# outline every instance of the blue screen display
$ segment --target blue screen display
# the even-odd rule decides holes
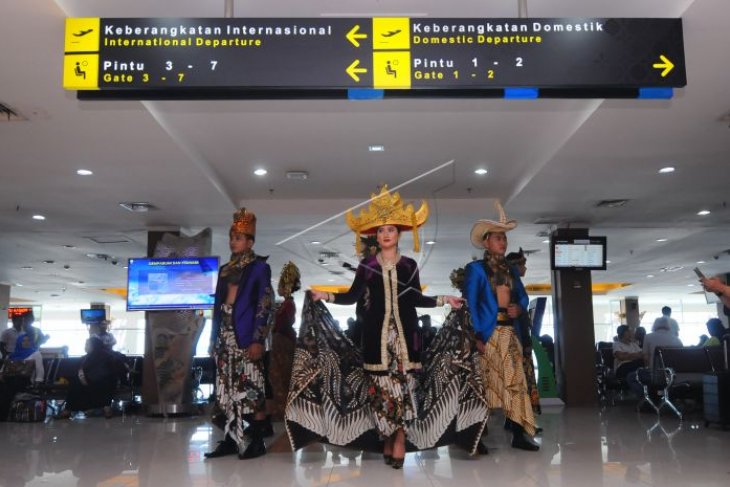
[[[98,324],[106,319],[106,313],[105,309],[80,309],[81,322],[87,324]]]
[[[218,270],[218,257],[187,257],[183,258],[151,258],[129,259],[128,268],[127,309],[132,310],[208,309],[213,307]]]

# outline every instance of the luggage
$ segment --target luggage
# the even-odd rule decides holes
[[[730,425],[730,372],[728,369],[728,346],[729,338],[727,334],[723,340],[724,371],[715,372],[703,375],[704,414],[705,424],[706,428],[710,423],[716,423],[721,425],[723,429]]]
[[[28,393],[18,393],[14,398],[9,410],[8,421],[13,422],[43,422],[46,418],[47,402],[39,397]]]

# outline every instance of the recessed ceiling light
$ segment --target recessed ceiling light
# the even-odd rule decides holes
[[[488,170],[483,168],[479,168],[474,171],[476,175],[484,175],[488,173]]]
[[[695,287],[695,284],[689,284],[686,286],[691,287]]]
[[[425,242],[426,245],[432,245],[436,244],[436,241],[430,240]]]
[[[23,287],[23,284],[19,283],[15,283],[15,286],[19,287]]]
[[[310,242],[313,245],[319,245],[322,243],[319,241],[315,240]]]
[[[669,240],[666,238],[659,238],[661,239],[656,239],[656,242],[665,242]]]
[[[122,202],[118,204],[123,208],[129,211],[134,212],[147,212],[159,209],[152,204],[148,202]]]
[[[43,260],[42,262],[45,264],[52,264],[56,261],[52,260]]]
[[[550,242],[550,240],[548,239],[544,240],[541,242],[544,244],[549,244]]]
[[[664,174],[671,173],[675,171],[675,168],[671,166],[661,168],[658,172],[661,174]]]
[[[698,264],[705,264],[706,262],[702,260],[695,262]]]
[[[66,248],[70,249],[75,248],[75,246],[70,244],[64,244],[66,245],[62,245]]]
[[[92,174],[94,173],[90,170],[86,169],[80,169],[75,172],[79,175],[84,176],[94,175]]]
[[[34,268],[31,266],[22,266],[21,269],[27,270],[31,270]]]
[[[705,216],[710,214],[711,212],[708,210],[702,210],[697,213],[698,216]]]
[[[261,168],[254,170],[254,174],[258,176],[262,176],[266,175],[268,171],[265,169]]]
[[[32,219],[41,221],[46,219],[46,217],[42,215],[38,214],[32,216]]]
[[[650,275],[652,274],[645,276],[648,278],[654,278],[654,275]]]
[[[609,264],[611,263],[611,260],[606,260],[606,263]]]
[[[336,280],[334,279],[328,279],[328,282],[333,282]]]
[[[370,145],[367,149],[371,152],[384,152],[385,149],[383,145]]]

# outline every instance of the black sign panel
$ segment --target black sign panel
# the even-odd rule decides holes
[[[588,88],[682,87],[686,82],[681,19],[412,19],[408,18],[182,19],[123,19],[67,18],[64,71],[64,88],[78,90],[185,90],[226,89],[339,90],[353,88],[443,91],[523,87],[566,89]]]

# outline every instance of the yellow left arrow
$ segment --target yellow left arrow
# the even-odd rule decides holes
[[[653,64],[653,68],[660,69],[664,68],[661,74],[661,77],[665,77],[671,72],[674,67],[674,65],[668,58],[663,55],[660,55],[660,59],[663,63],[657,63]]]
[[[359,24],[357,24],[346,34],[346,38],[356,47],[360,47],[359,39],[366,39],[368,34],[362,33],[358,33],[360,28]]]
[[[346,70],[347,74],[352,77],[355,82],[360,82],[360,77],[357,75],[367,73],[368,69],[358,67],[360,62],[357,58],[353,63],[350,64]]]

